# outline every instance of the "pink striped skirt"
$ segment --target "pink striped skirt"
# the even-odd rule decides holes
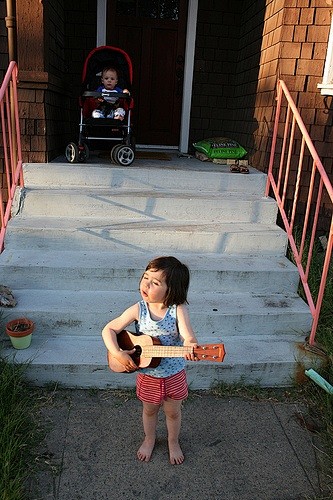
[[[187,398],[188,394],[188,387],[185,370],[182,370],[174,375],[164,378],[159,378],[140,373],[137,375],[136,386],[136,393],[138,398],[143,402],[159,405],[162,404],[165,399],[169,398],[175,400],[182,400]]]

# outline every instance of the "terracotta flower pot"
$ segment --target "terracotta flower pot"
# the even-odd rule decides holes
[[[24,349],[29,347],[31,343],[31,339],[32,333],[34,329],[34,322],[26,318],[19,318],[6,323],[6,334],[10,337],[12,344],[15,349]]]

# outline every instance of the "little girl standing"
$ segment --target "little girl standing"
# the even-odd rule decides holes
[[[142,300],[128,308],[118,317],[109,322],[102,331],[102,337],[107,348],[113,357],[122,364],[128,373],[138,369],[130,355],[136,350],[122,351],[117,343],[117,335],[131,324],[136,321],[137,331],[160,339],[162,345],[172,345],[197,346],[197,340],[191,326],[188,312],[186,307],[189,282],[189,271],[187,266],[174,257],[169,256],[156,258],[149,262],[140,281],[140,292]],[[138,460],[149,462],[154,448],[159,409],[162,404],[165,415],[168,434],[169,457],[171,464],[181,464],[185,459],[179,444],[179,437],[181,425],[181,409],[182,401],[188,397],[188,388],[185,370],[185,359],[196,361],[194,354],[187,354],[182,358],[162,358],[160,364],[155,368],[142,368],[137,375],[136,389],[138,398],[143,402],[143,426],[145,437],[143,442],[137,453]]]

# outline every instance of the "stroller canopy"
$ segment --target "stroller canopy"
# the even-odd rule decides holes
[[[114,67],[118,73],[118,85],[122,88],[128,88],[131,92],[131,87],[133,75],[131,59],[126,52],[119,48],[108,46],[101,46],[92,50],[87,57],[84,64],[82,76],[82,92],[89,90],[94,91],[100,84],[101,72],[106,66]]]

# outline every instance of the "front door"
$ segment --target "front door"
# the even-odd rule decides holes
[[[136,142],[141,144],[179,146],[184,67],[184,58],[186,34],[187,0],[108,0],[106,44],[119,47],[127,52],[132,61],[133,69],[133,80],[132,93],[135,105],[133,113],[133,122]]]

